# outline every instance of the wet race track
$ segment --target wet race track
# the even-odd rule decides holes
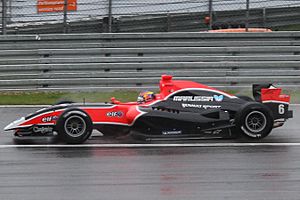
[[[15,146],[12,140],[12,134],[2,132],[4,126],[15,119],[33,111],[38,108],[0,108],[0,199],[8,200],[13,199],[36,200],[45,199],[50,200],[60,199],[77,200],[86,199],[90,200],[97,199],[185,199],[294,199],[300,199],[300,113],[300,106],[292,106],[294,113],[294,118],[288,121],[285,126],[274,130],[270,136],[258,142],[233,140],[205,140],[188,142],[185,148],[178,143],[163,142],[146,144],[131,140],[111,141],[101,141],[101,137],[97,137],[87,142],[86,146],[73,147],[67,146]]]

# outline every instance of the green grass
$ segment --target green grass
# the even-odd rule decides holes
[[[277,31],[299,31],[300,29],[300,25],[287,25],[289,26],[284,26],[271,28],[272,30]]]
[[[54,104],[60,101],[68,100],[76,102],[89,102],[93,103],[100,102],[110,102],[110,98],[113,97],[123,102],[136,101],[139,91],[125,90],[119,90],[121,91],[105,92],[0,92],[0,105],[47,105]],[[284,90],[283,93],[291,95],[291,103],[300,103],[300,90]],[[228,93],[241,95],[252,96],[251,91],[247,90],[229,90]]]
[[[0,93],[0,104],[2,105],[6,105],[25,104],[29,105],[38,104],[51,104],[57,101],[60,97],[64,95],[66,93],[59,93],[51,92],[47,93],[39,92],[6,92],[4,93]]]
[[[52,104],[56,103],[60,101],[68,100],[76,102],[109,102],[111,97],[114,97],[119,100],[124,101],[135,101],[138,95],[138,91],[116,91],[112,92],[4,92],[0,93],[0,105],[33,105]]]

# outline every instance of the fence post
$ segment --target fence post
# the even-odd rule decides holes
[[[250,5],[250,0],[246,0],[246,32],[248,32],[249,28],[249,10],[250,6],[249,3]]]
[[[8,0],[2,0],[2,35],[6,35],[7,31],[6,29],[7,27],[6,28],[7,20],[7,3],[6,1]]]
[[[171,15],[168,11],[166,19],[167,24],[166,31],[169,32],[171,31]]]
[[[108,4],[108,32],[111,33],[112,31],[112,0],[107,0],[109,1]]]
[[[67,29],[68,29],[67,24],[67,14],[68,4],[68,0],[64,0],[63,13],[63,33],[67,33],[68,32]]]
[[[263,8],[263,27],[266,28],[267,28],[266,19],[266,8]]]
[[[209,30],[213,29],[212,28],[213,20],[213,0],[209,0]]]

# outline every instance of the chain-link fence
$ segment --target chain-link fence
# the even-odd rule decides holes
[[[187,31],[204,31],[210,29],[247,27],[274,27],[300,24],[300,0],[150,0],[55,0],[1,0],[1,27],[2,34],[35,33],[59,33],[98,32],[156,32]]]

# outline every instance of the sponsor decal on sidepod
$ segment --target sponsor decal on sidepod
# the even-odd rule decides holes
[[[215,101],[219,102],[223,101],[224,97],[223,95],[214,95],[212,96],[175,96],[173,97],[173,101],[180,102],[208,102]]]
[[[201,102],[205,102],[214,101],[214,98],[211,96],[174,96],[173,99],[173,101],[180,101],[178,102],[182,101],[184,102],[188,101]]]
[[[50,116],[42,118],[42,120],[41,121],[45,123],[48,122],[50,122],[54,120],[57,120],[59,118],[56,116]]]
[[[109,117],[122,117],[123,116],[123,112],[119,111],[115,111],[117,112],[108,112],[106,115]]]
[[[194,108],[205,109],[209,109],[213,108],[218,109],[216,108],[221,108],[221,106],[217,105],[204,105],[190,104],[182,104],[182,107],[185,108]]]
[[[223,101],[224,97],[223,95],[213,95],[214,100],[218,102]]]

